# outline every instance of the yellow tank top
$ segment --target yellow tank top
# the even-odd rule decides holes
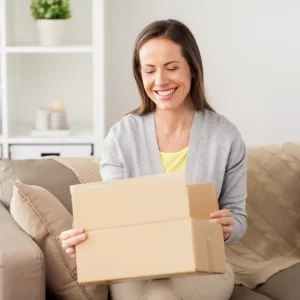
[[[162,163],[165,173],[173,172],[181,170],[185,168],[186,166],[186,161],[188,149],[188,147],[185,148],[177,152],[171,153],[160,152],[160,155]]]

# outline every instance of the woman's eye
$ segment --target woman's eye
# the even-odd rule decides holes
[[[173,68],[169,68],[166,70],[173,71],[174,71],[178,69],[179,68],[175,67]]]
[[[145,72],[144,70],[145,74],[151,74],[155,72],[152,70],[145,70]]]

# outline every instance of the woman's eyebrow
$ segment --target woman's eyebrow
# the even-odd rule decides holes
[[[170,61],[164,64],[164,66],[166,66],[172,63],[181,63],[178,61]],[[144,64],[144,66],[155,67],[155,65],[149,64]]]

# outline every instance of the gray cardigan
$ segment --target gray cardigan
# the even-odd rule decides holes
[[[232,212],[235,222],[231,236],[225,243],[230,243],[241,238],[245,232],[247,225],[245,208],[247,179],[246,160],[246,147],[239,132],[235,126],[224,117],[208,110],[195,112],[191,132],[187,157],[186,170],[187,182],[191,184],[209,181],[215,181],[218,200],[220,209],[228,209]],[[100,170],[103,181],[110,181],[141,176],[155,175],[164,172],[156,139],[154,114],[150,113],[143,116],[128,115],[122,118],[119,122],[112,126],[104,142],[101,157]]]

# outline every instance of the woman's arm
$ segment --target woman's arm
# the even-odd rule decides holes
[[[120,155],[120,151],[118,148],[116,140],[114,135],[111,129],[104,141],[100,161],[100,173],[103,181],[107,182],[109,181],[113,181],[123,179],[125,178],[124,169],[123,163],[121,162]]]
[[[246,231],[247,227],[247,217],[245,209],[247,193],[247,156],[246,147],[238,130],[232,143],[224,177],[222,188],[219,200],[220,211],[211,217],[219,219],[219,221],[223,226],[224,231],[225,243],[231,243],[240,239]],[[232,230],[229,236],[227,229],[227,235],[224,226],[229,225],[233,222]]]

